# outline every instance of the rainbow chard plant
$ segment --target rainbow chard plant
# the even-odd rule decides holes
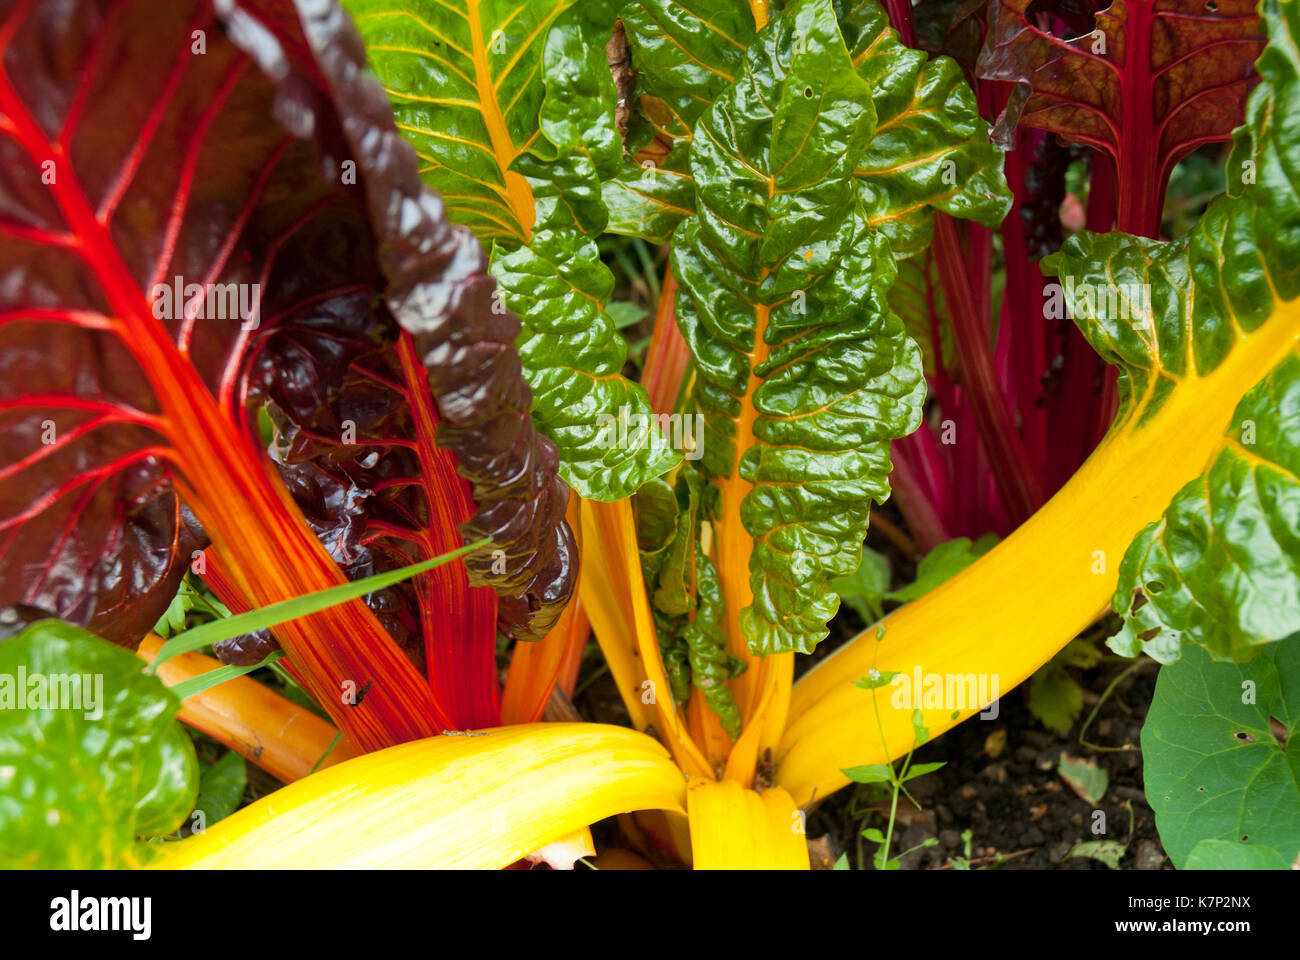
[[[187,100],[184,70],[167,104],[201,103],[209,127],[169,123],[167,105],[103,129],[181,133],[203,146],[228,107],[258,107],[220,156],[261,191],[217,195],[227,167],[186,180],[215,205],[193,243],[270,282],[260,327],[189,367],[167,323],[147,324],[143,280],[170,270],[90,271],[118,301],[44,305],[75,272],[56,273],[6,316],[0,335],[100,335],[114,346],[67,356],[27,342],[8,436],[24,441],[0,481],[27,483],[111,424],[94,422],[46,453],[33,432],[56,393],[39,375],[80,354],[91,370],[58,389],[153,390],[129,408],[163,438],[139,456],[172,522],[168,558],[206,535],[214,591],[256,609],[223,627],[270,627],[296,670],[365,755],[320,769],[181,842],[155,843],[193,803],[193,768],[172,718],[180,701],[129,654],[49,619],[0,646],[0,664],[96,661],[118,694],[86,736],[59,730],[54,758],[130,733],[132,745],[72,792],[115,797],[110,862],[171,866],[506,866],[603,818],[629,812],[656,856],[698,867],[809,867],[802,814],[831,791],[866,778],[988,705],[977,700],[894,709],[888,680],[899,674],[997,678],[1001,692],[1025,680],[1110,608],[1126,620],[1112,648],[1165,662],[1144,736],[1152,803],[1176,866],[1287,865],[1300,853],[1296,760],[1300,338],[1300,2],[1204,10],[1121,1],[1104,13],[1008,4],[957,22],[977,78],[952,59],[921,53],[908,4],[867,0],[634,0],[612,3],[344,0],[356,26],[333,4],[223,4],[201,68],[226,78]],[[106,90],[94,65],[129,62],[114,51],[68,58],[80,71],[32,109],[9,65],[63,35],[28,6],[6,21],[0,143],[25,158],[28,222],[6,223],[6,244],[58,254],[17,260],[23,276],[116,238],[122,264],[187,250],[185,220],[157,234],[94,227],[38,176],[44,159],[66,162],[61,105]],[[591,625],[634,729],[591,723],[529,723],[421,740],[417,724],[496,722],[487,654],[442,644],[447,631],[487,630],[491,602],[516,637],[550,634],[517,660],[546,692]],[[904,602],[794,681],[795,659],[820,645],[891,483],[917,546],[990,530],[1008,535],[942,583]],[[603,230],[670,245],[670,273],[640,386],[623,376],[627,351],[608,309],[613,281],[594,240]],[[388,657],[371,690],[396,698],[399,680],[438,706],[407,715],[393,746],[310,673],[323,656],[380,656]],[[1183,237],[1159,240],[1159,204],[1171,165],[1197,145],[1232,137],[1227,191]],[[323,607],[319,589],[446,552],[454,522],[475,541],[461,581],[387,582],[370,600]],[[1037,231],[1054,201],[1056,135],[1093,150],[1086,226],[1062,243]],[[51,607],[65,563],[17,563],[6,554],[0,570],[22,600],[109,634],[94,605]],[[57,481],[13,496],[12,522],[80,530]],[[0,839],[34,834],[57,857],[59,831],[20,805],[0,803]],[[134,206],[133,226],[176,218],[171,165],[140,185],[168,199]],[[209,13],[203,5],[145,22],[183,47]],[[31,749],[32,726],[0,715],[0,771]],[[314,239],[292,272],[271,271],[265,254]],[[172,429],[180,416],[241,442],[228,448]],[[1039,308],[1054,279],[1071,327],[1053,326]],[[478,679],[475,695],[443,695],[448,669]],[[182,394],[170,377],[239,371]],[[237,471],[243,501],[204,492]],[[261,459],[255,411],[267,412],[273,455]],[[511,707],[511,719],[537,719],[537,689]],[[111,563],[76,584],[109,595]],[[245,530],[274,493],[277,525]],[[493,550],[512,585],[491,595]],[[240,251],[265,211],[269,241]],[[291,182],[276,181],[279,164],[302,155]],[[999,255],[1006,283],[999,303],[990,278]],[[55,761],[29,774],[42,784],[61,775]],[[61,836],[101,829],[89,814]],[[1096,102],[1069,99],[1078,75]],[[943,452],[952,418],[963,441]],[[1064,350],[1059,379],[1041,375]]]
[[[1015,202],[996,233],[941,218],[931,248],[912,260],[896,307],[926,350],[934,402],[929,425],[897,445],[895,481],[899,506],[920,549],[927,550],[952,536],[1006,535],[1072,476],[1111,424],[1116,410],[1115,378],[1069,318],[1060,282],[1044,274],[1039,261],[1060,247],[1064,234],[1059,208],[1067,196],[1066,173],[1072,162],[1086,169],[1077,219],[1089,229],[1160,238],[1166,188],[1176,163],[1203,145],[1227,140],[1242,120],[1246,96],[1256,81],[1254,62],[1264,42],[1253,2],[1152,4],[1119,0],[1111,5],[1008,2],[964,8],[956,23],[933,24],[935,5],[889,4],[891,19],[912,47],[921,31],[964,64],[984,115],[996,123],[994,137],[1007,148],[1005,174]]]
[[[280,645],[290,668],[358,749],[372,749],[498,719],[494,636],[542,637],[574,589],[576,558],[554,446],[534,431],[514,343],[518,322],[495,304],[484,257],[472,234],[445,221],[440,201],[424,189],[343,13],[329,6],[304,19],[291,4],[83,4],[77,15],[34,2],[11,5],[0,26],[0,136],[8,172],[0,245],[6,280],[0,312],[0,597],[132,645],[154,624],[188,567],[205,576],[232,609],[259,607],[447,551],[466,539],[490,543],[466,562],[370,596],[226,645],[227,658],[257,661]],[[271,460],[257,426],[260,409],[276,424]]]

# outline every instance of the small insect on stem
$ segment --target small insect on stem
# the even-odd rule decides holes
[[[372,685],[374,681],[370,680],[356,693],[355,698],[351,701],[349,705],[354,708],[361,705],[364,697]]]

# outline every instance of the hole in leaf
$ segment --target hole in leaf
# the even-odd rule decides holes
[[[1139,634],[1139,638],[1143,641],[1149,641],[1160,635],[1162,631],[1162,627],[1153,627]]]
[[[1241,839],[1243,841],[1241,842],[1246,842],[1250,839],[1248,835],[1243,835]]]
[[[1205,9],[1210,12],[1217,12],[1218,8],[1218,4],[1213,0],[1208,0],[1205,4]]]
[[[1154,580],[1146,583],[1145,588],[1147,592],[1153,595],[1159,594],[1161,592],[1166,588],[1162,581]]]
[[[804,92],[804,96],[809,99],[813,98],[814,94],[813,87],[812,89],[810,86],[805,88]]]
[[[1133,594],[1133,599],[1130,606],[1130,612],[1134,613],[1141,609],[1148,601],[1148,597],[1142,589],[1136,589]]]
[[[1255,742],[1256,738],[1254,734],[1245,731],[1241,731],[1234,734],[1235,739],[1243,743],[1251,743]]]
[[[1204,792],[1206,788],[1203,786],[1201,786],[1197,788],[1198,792]]]
[[[1269,716],[1269,723],[1270,731],[1281,746],[1285,748],[1287,743],[1288,731],[1285,725],[1275,717]]]

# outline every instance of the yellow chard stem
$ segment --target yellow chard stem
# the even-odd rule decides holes
[[[502,868],[603,818],[627,811],[653,809],[684,812],[685,780],[663,747],[643,733],[592,723],[520,725],[471,735],[444,736],[408,743],[365,755],[311,775],[251,804],[192,838],[164,845],[157,867],[176,868]]]
[[[841,768],[886,761],[904,754],[912,744],[911,703],[901,710],[891,707],[892,686],[866,691],[852,685],[875,665],[912,676],[917,667],[926,675],[996,675],[1001,694],[1023,681],[1104,611],[1117,584],[1118,566],[1129,544],[1147,523],[1157,520],[1176,492],[1206,468],[1242,395],[1296,346],[1300,333],[1300,302],[1279,305],[1266,325],[1241,338],[1221,365],[1202,377],[1188,371],[1150,419],[1143,419],[1143,405],[1114,428],[1071,481],[1008,539],[953,579],[883,619],[885,639],[877,645],[874,625],[813,669],[793,689],[788,727],[777,751],[778,781],[801,806],[846,784]],[[979,710],[969,705],[954,718],[952,709],[927,710],[923,715],[933,737]],[[882,745],[875,731],[872,697],[878,697],[886,744]]]
[[[641,572],[630,500],[625,499],[610,503],[586,501],[582,505],[583,541],[589,558],[597,558],[584,565],[579,588],[595,632],[634,724],[644,730],[653,725],[687,775],[712,778],[714,773],[673,702],[665,673]]]
[[[688,791],[688,811],[694,868],[702,869],[809,869],[809,859],[803,825],[803,816],[785,790],[773,786],[760,794],[731,780],[714,782],[692,781]]]

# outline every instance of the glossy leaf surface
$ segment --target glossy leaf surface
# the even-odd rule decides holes
[[[144,675],[140,658],[76,627],[54,620],[41,620],[0,644],[0,835],[0,864],[10,869],[112,869],[148,861],[156,850],[140,840],[173,832],[194,806],[199,784],[199,767],[190,738],[174,719],[181,702],[155,677]]]
[[[753,605],[740,614],[746,641],[754,654],[813,649],[839,602],[829,581],[857,569],[870,501],[887,496],[888,440],[916,428],[924,389],[918,351],[884,297],[896,274],[886,238],[871,229],[857,198],[853,175],[871,137],[875,117],[867,87],[854,71],[829,2],[790,4],[748,51],[743,74],[699,121],[691,146],[699,212],[673,235],[673,269],[680,285],[676,316],[699,369],[694,399],[706,417],[702,465],[707,475],[724,479],[738,475],[753,486],[740,507],[741,522],[754,543],[749,565]]]

